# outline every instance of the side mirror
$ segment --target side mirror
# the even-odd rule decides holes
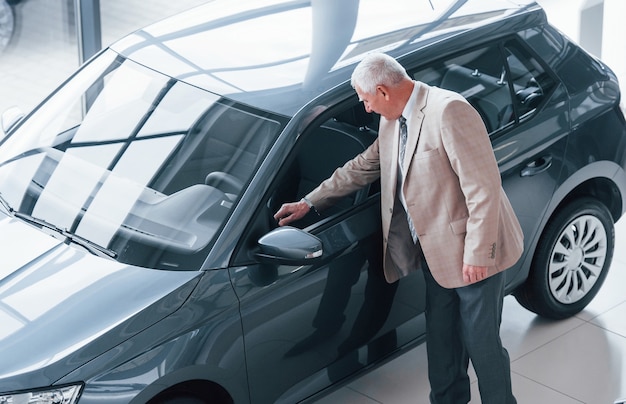
[[[323,253],[322,243],[320,239],[302,230],[292,227],[287,226],[275,229],[263,236],[257,241],[261,251],[255,255],[261,262],[291,265],[308,265],[317,258],[321,257]]]
[[[11,107],[3,112],[0,120],[2,129],[3,135],[6,135],[24,116],[24,114],[19,107]]]

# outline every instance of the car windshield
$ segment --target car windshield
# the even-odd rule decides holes
[[[239,196],[284,125],[284,118],[250,108],[160,74],[123,58],[111,51],[106,51],[83,68],[37,109],[0,147],[0,195],[7,209],[17,217],[39,226],[54,230],[71,241],[87,241],[121,262],[153,268],[196,269],[200,267],[219,230],[238,201]]]

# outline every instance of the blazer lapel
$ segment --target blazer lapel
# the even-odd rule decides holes
[[[409,172],[411,162],[416,150],[421,133],[421,130],[424,117],[423,110],[426,104],[428,93],[428,88],[417,81],[416,84],[418,87],[417,97],[415,101],[414,109],[411,114],[410,126],[408,128],[408,135],[403,165],[405,168],[405,172]],[[396,140],[396,151],[397,149],[398,140]]]

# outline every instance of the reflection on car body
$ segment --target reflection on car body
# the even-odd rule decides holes
[[[376,1],[236,3],[217,0],[129,35],[94,57],[26,117],[11,109],[2,116],[4,135],[0,144],[0,191],[4,207],[0,220],[0,323],[0,401],[63,395],[66,403],[188,402],[235,403],[299,402],[309,400],[424,341],[424,282],[420,272],[388,285],[381,270],[380,190],[377,183],[336,201],[333,207],[319,214],[312,212],[293,228],[278,230],[272,215],[282,203],[299,199],[348,160],[366,149],[377,138],[378,116],[367,114],[348,83],[354,65],[369,51],[384,51],[399,59],[414,79],[459,92],[479,111],[489,131],[505,189],[524,230],[526,251],[518,263],[506,272],[508,292],[532,312],[551,318],[566,318],[583,309],[597,293],[609,269],[614,247],[613,224],[626,210],[626,129],[617,81],[613,72],[547,24],[545,13],[534,3],[515,5],[508,1],[389,1],[383,10]]]

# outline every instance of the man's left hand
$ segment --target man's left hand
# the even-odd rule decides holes
[[[482,281],[487,277],[488,271],[488,267],[468,265],[469,264],[463,264],[463,278],[466,283],[470,284]]]

